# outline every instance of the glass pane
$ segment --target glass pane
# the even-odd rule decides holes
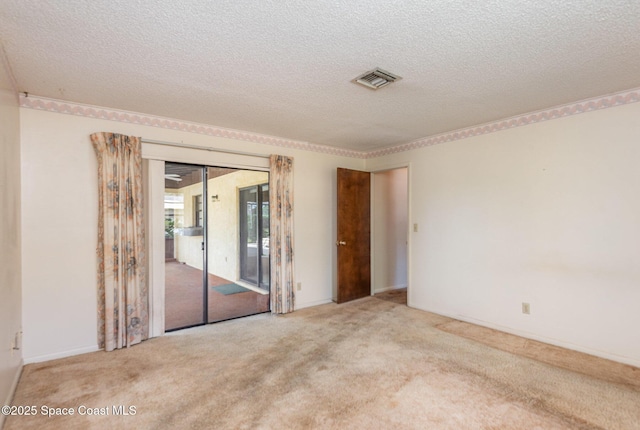
[[[268,173],[216,167],[209,167],[207,171],[207,186],[208,194],[204,199],[207,209],[208,286],[208,322],[214,322],[269,311],[269,295],[268,291],[257,288],[258,275],[258,247],[261,243],[259,232],[258,189],[254,184],[268,181]]]
[[[203,248],[203,226],[198,221],[199,214],[197,196],[203,196],[202,167],[172,163],[165,163],[165,191],[164,198],[165,220],[165,329],[170,330],[204,323]]]
[[[270,235],[269,198],[269,189],[267,184],[261,186],[261,241],[260,264],[261,266],[260,287],[268,291],[270,283],[269,281],[270,277],[270,249],[269,245]]]
[[[258,245],[257,241],[258,237],[258,214],[257,187],[251,187],[251,188],[240,190],[240,226],[241,278],[255,285],[258,283]]]

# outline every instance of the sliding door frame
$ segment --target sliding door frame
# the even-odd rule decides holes
[[[164,162],[172,162],[189,164],[212,165],[223,167],[270,172],[270,164],[268,155],[244,153],[237,153],[229,151],[218,151],[214,148],[210,148],[210,137],[205,137],[207,147],[186,147],[165,145],[165,142],[143,141],[142,146],[142,152],[143,164],[146,168],[145,207],[146,214],[145,221],[147,245],[147,278],[149,286],[149,311],[150,337],[162,336],[165,332],[165,267],[164,244]]]
[[[203,237],[202,246],[203,268],[203,326],[209,323],[208,313],[209,304],[208,300],[208,291],[209,287],[208,282],[208,256],[209,252],[208,247],[208,232],[209,228],[208,215],[208,166],[204,165],[201,165],[203,186],[202,194],[203,214]]]

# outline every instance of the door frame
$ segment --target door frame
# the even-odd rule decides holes
[[[375,190],[374,175],[385,171],[403,168],[407,168],[407,210],[406,208],[407,219],[407,305],[412,306],[412,236],[413,222],[411,217],[412,199],[412,164],[409,160],[404,162],[382,164],[371,169],[361,170],[369,173],[371,184],[370,191],[371,195],[370,202],[370,266],[371,274],[370,295],[374,295],[374,290],[375,276],[373,267],[374,259],[373,249],[375,249],[374,224],[374,216],[373,210],[374,204]],[[331,298],[333,302],[337,302],[338,294],[338,252],[336,244],[338,240],[337,223],[337,200],[336,198],[333,213],[335,217],[334,231],[335,239],[332,245],[335,251],[333,260],[334,275],[333,277],[334,281]],[[334,197],[337,197],[337,186],[334,189]],[[333,180],[337,180],[337,173]]]
[[[170,162],[200,165],[212,165],[223,167],[270,172],[269,158],[238,154],[207,152],[194,148],[167,147],[151,143],[143,143],[142,147],[143,169],[145,208],[145,219],[147,254],[147,276],[149,295],[149,338],[165,335],[165,309],[164,305],[165,289],[164,224],[164,162]]]

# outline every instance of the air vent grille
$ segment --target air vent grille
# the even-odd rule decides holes
[[[403,78],[386,71],[379,68],[375,69],[367,72],[355,78],[353,82],[357,83],[372,89],[376,90],[383,87]]]

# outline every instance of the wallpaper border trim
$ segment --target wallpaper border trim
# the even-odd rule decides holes
[[[368,152],[366,158],[373,158],[391,154],[468,138],[541,122],[628,104],[640,101],[640,89],[635,89],[598,97],[554,107],[483,124],[423,138],[406,143]]]
[[[355,158],[368,159],[454,141],[536,123],[628,104],[640,101],[640,89],[633,89],[604,96],[596,97],[483,124],[423,138],[405,143],[367,152],[357,151],[300,141],[185,121],[126,111],[93,106],[24,94],[20,94],[20,107],[73,115],[142,125],[251,142],[281,147]]]
[[[133,112],[95,106],[36,96],[20,94],[20,106],[26,108],[112,121],[128,123],[199,134],[226,138],[275,146],[357,158],[366,158],[366,153],[357,151],[327,146],[238,130],[219,127],[186,121]]]

